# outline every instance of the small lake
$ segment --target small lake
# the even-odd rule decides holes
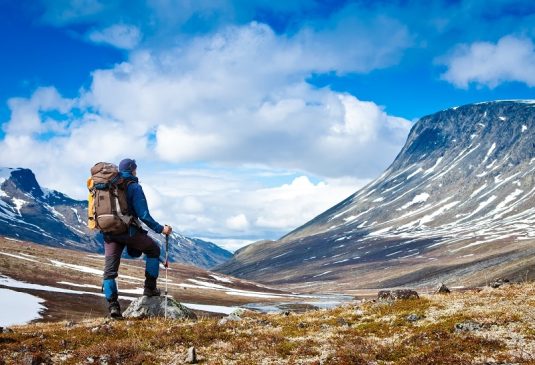
[[[266,313],[276,313],[288,311],[297,312],[303,312],[308,310],[329,309],[348,303],[354,300],[354,297],[346,295],[320,295],[316,296],[312,295],[304,295],[302,301],[292,301],[276,303],[253,303],[241,305],[241,307]]]
[[[35,296],[30,294],[18,292],[10,289],[0,288],[0,327],[8,327],[14,325],[18,325],[27,323],[33,320],[41,318],[40,313],[47,308],[41,304],[44,303],[44,299]]]

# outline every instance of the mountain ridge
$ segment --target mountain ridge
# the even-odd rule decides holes
[[[75,200],[60,192],[40,187],[35,175],[30,169],[20,168],[0,168],[0,235],[18,239],[22,239],[55,247],[67,247],[89,252],[103,253],[103,241],[101,236],[92,232],[88,229],[86,221],[87,213],[87,201]],[[223,262],[233,255],[213,243],[196,238],[190,238],[174,232],[170,238],[170,248],[169,252],[171,261],[195,265],[204,268],[209,268]],[[150,236],[162,245],[164,244],[161,235],[149,232]]]
[[[517,270],[534,266],[532,243],[535,239],[535,208],[535,181],[532,176],[535,169],[534,141],[535,137],[535,101],[494,101],[451,108],[422,118],[413,125],[405,144],[396,158],[383,174],[352,195],[276,241],[268,250],[261,244],[240,254],[217,268],[222,272],[270,283],[314,286],[319,281],[346,282],[342,285],[381,287],[386,285],[435,284],[441,280],[458,280],[467,284],[478,284],[484,280],[477,270],[493,270],[493,265],[502,268],[504,274],[515,275],[508,262],[519,259]],[[365,279],[366,283],[351,283],[358,275]],[[492,255],[501,257],[494,265]],[[418,270],[427,274],[415,275]],[[515,255],[515,250],[521,250],[520,255]]]

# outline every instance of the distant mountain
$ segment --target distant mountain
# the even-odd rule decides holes
[[[452,108],[420,119],[413,127],[403,148],[393,163],[381,176],[353,195],[277,241],[254,244],[236,252],[234,258],[217,268],[221,272],[263,282],[315,287],[317,283],[332,281],[345,288],[382,287],[406,285],[433,285],[443,280],[465,285],[478,284],[494,276],[535,277],[535,101],[497,101]]]
[[[49,246],[71,248],[91,252],[103,252],[103,245],[101,237],[90,232],[87,226],[87,201],[81,201],[72,199],[58,191],[41,188],[31,170],[20,168],[0,168],[0,235],[44,244]],[[170,257],[172,261],[195,265],[204,268],[208,268],[221,263],[230,258],[232,254],[212,243],[174,233],[170,236]],[[161,235],[150,234],[162,244],[164,240]]]

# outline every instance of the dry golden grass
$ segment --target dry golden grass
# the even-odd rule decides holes
[[[103,319],[82,321],[70,326],[65,322],[32,324],[13,328],[13,333],[0,334],[0,364],[42,363],[77,364],[183,364],[188,347],[195,346],[200,358],[200,363],[211,364],[396,364],[406,365],[449,364],[535,364],[535,283],[522,283],[499,288],[442,295],[425,296],[421,299],[402,301],[386,304],[371,301],[355,303],[330,310],[311,311],[299,314],[261,314],[247,311],[240,321],[230,321],[220,326],[216,318],[201,318],[198,322],[166,321],[162,319],[111,321]],[[406,317],[414,313],[422,319],[411,322]]]

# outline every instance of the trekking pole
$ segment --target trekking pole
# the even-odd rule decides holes
[[[168,285],[168,269],[167,271],[169,264],[168,258],[169,240],[169,236],[170,235],[166,234],[165,256],[165,265],[164,263],[165,271],[165,289],[164,296],[165,294],[164,318],[167,319],[167,305]]]

